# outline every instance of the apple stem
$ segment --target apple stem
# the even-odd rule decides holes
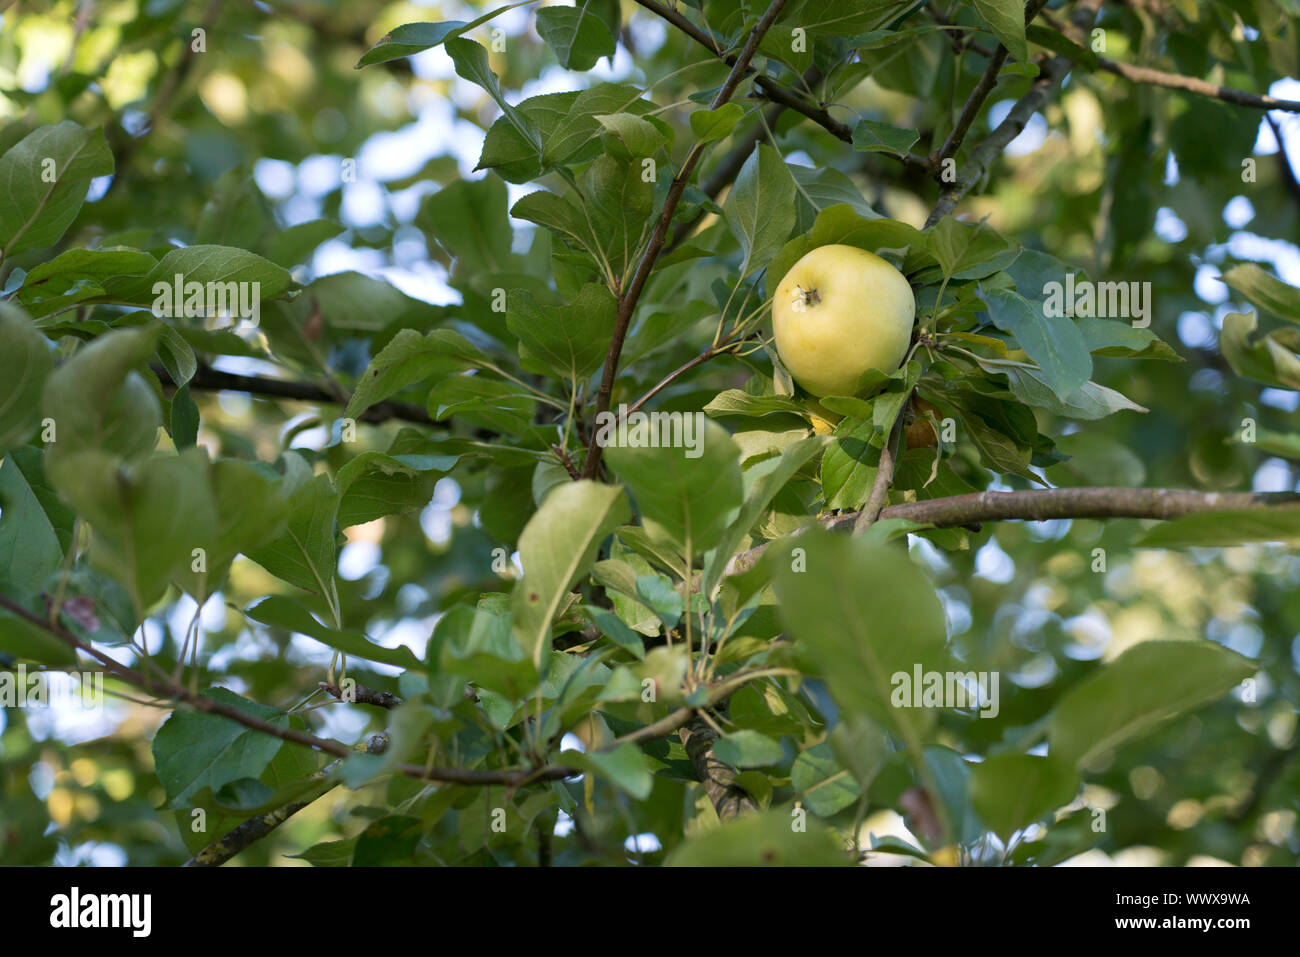
[[[806,306],[820,304],[820,294],[816,288],[811,288],[806,290],[801,286],[796,285],[796,289],[799,294],[799,300]]]

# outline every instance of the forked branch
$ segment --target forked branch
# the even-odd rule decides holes
[[[608,412],[622,349],[636,305],[667,239],[668,231],[687,184],[703,152],[701,144],[693,145],[671,185],[647,248],[630,283],[620,296],[617,306],[615,324],[598,391],[595,412],[598,417]],[[763,38],[785,6],[786,0],[774,0],[749,35],[726,80],[711,102],[710,109],[715,110],[729,102],[746,73],[750,62]],[[595,478],[599,473],[602,449],[598,441],[600,430],[593,430],[583,475],[587,478]]]

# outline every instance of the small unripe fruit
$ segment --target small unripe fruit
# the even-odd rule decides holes
[[[918,397],[914,401],[914,418],[908,424],[906,428],[906,442],[907,448],[917,448],[934,447],[938,441],[938,435],[934,423],[924,416],[927,411],[933,414],[936,419],[942,419],[942,412],[931,403]]]

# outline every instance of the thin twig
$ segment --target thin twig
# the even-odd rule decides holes
[[[1189,92],[1235,105],[1262,110],[1274,109],[1300,114],[1300,101],[1284,99],[1225,87],[1200,79],[1147,67],[1132,65],[1098,56],[1094,60],[1098,68],[1133,82]],[[1058,32],[1082,46],[1087,46],[1086,30],[1091,21],[1083,16],[1090,12],[1094,15],[1101,2],[1093,2],[1082,4],[1068,27],[1053,19],[1050,13],[1043,17]]]
[[[808,101],[769,77],[759,75],[754,78],[755,85],[766,99],[803,115],[844,142],[852,142],[852,129],[837,121],[823,108]],[[642,7],[654,13],[683,32],[730,66],[735,66],[740,58],[734,55],[726,55],[722,43],[679,12],[656,0],[634,0]],[[746,75],[755,71],[747,67],[744,71]]]
[[[1269,95],[1257,94],[1216,85],[1203,80],[1143,67],[1134,66],[1099,57],[1098,64],[1102,69],[1134,82],[1190,92],[1240,106],[1263,110],[1279,110],[1300,114],[1300,101],[1277,98]]]
[[[608,412],[624,340],[639,298],[664,246],[672,219],[692,173],[704,150],[699,143],[692,146],[679,172],[670,185],[665,202],[646,250],[629,285],[619,298],[615,324],[598,391],[595,412],[598,418]],[[746,73],[749,64],[764,36],[784,7],[786,0],[774,0],[751,32],[730,73],[709,106],[714,111],[729,102]],[[596,430],[590,442],[584,472],[585,478],[595,478],[599,474],[602,450],[598,440],[601,431]]]
[[[1258,510],[1300,506],[1300,495],[1293,493],[1213,492],[1171,489],[1106,487],[1085,487],[1002,491],[991,491],[884,506],[878,516],[879,520],[898,518],[939,528],[964,527],[987,521],[1044,521],[1060,519],[1088,519],[1121,518],[1167,520],[1188,515]],[[726,575],[740,574],[753,567],[771,543],[766,542],[736,555],[727,565]],[[820,525],[832,530],[850,529],[856,524],[859,513],[854,512],[825,517]]]
[[[1265,113],[1265,118],[1272,131],[1278,146],[1277,158],[1281,176],[1289,194],[1300,208],[1300,184],[1293,169],[1292,169],[1280,126],[1271,116]]]
[[[177,62],[165,75],[148,113],[148,121],[144,129],[135,135],[124,134],[127,138],[119,141],[114,153],[114,174],[105,191],[105,196],[122,180],[127,166],[145,137],[154,130],[158,122],[165,114],[175,93],[189,77],[197,62],[197,58],[192,39],[186,36],[183,41],[183,47]],[[199,27],[205,31],[212,24],[223,0],[211,0],[200,19]]]
[[[876,473],[868,499],[863,508],[858,514],[853,527],[853,535],[861,534],[876,521],[883,507],[894,478],[897,454],[904,421],[904,410],[900,409],[890,433],[881,451]]]
[[[340,398],[330,390],[312,383],[230,373],[217,370],[201,364],[188,384],[192,391],[231,391],[269,398],[278,398],[333,405],[341,403]],[[375,424],[394,419],[427,425],[435,424],[425,409],[407,403],[390,400],[384,400],[372,406],[360,416],[361,420]],[[165,385],[176,385],[161,365],[151,367]]]
[[[246,712],[215,699],[192,693],[182,686],[151,678],[120,663],[102,651],[85,643],[61,626],[43,619],[6,595],[0,594],[0,606],[65,642],[72,648],[93,658],[110,674],[125,683],[144,690],[158,698],[183,703],[203,712],[227,718],[252,730],[340,757],[347,757],[354,751],[342,743],[264,721]],[[400,763],[393,767],[394,771],[413,778],[471,786],[503,785],[513,789],[529,783],[559,780],[582,773],[579,769],[562,766],[507,770],[482,770],[437,767]],[[615,739],[601,750],[609,750],[626,743],[637,743],[670,733],[686,723],[697,709],[681,707],[663,719]],[[708,688],[705,707],[725,698],[750,681],[772,674],[770,670],[757,673],[741,671]]]
[[[402,703],[401,699],[385,691],[376,690],[360,684],[355,684],[347,703],[367,704],[387,709],[392,709],[397,707]],[[344,701],[344,691],[337,685],[323,681],[317,684],[320,688],[340,701]]]
[[[733,352],[742,342],[729,342],[713,347],[694,357],[671,372],[638,399],[628,410],[628,414],[638,411],[652,398],[678,378],[702,364],[718,356]]]
[[[991,163],[1024,128],[1033,114],[1045,105],[1058,83],[1070,69],[1070,62],[1063,57],[1054,57],[1047,64],[1031,88],[1012,108],[999,126],[973,150],[968,160],[958,172],[955,181],[945,186],[936,205],[927,219],[924,227],[929,228],[951,212],[960,200],[980,179]]]
[[[713,745],[719,735],[704,719],[702,715],[696,715],[678,731],[681,742],[720,820],[724,822],[757,811],[757,806],[752,797],[741,787],[735,783],[736,769],[717,758]]]
[[[339,783],[326,780],[342,765],[342,759],[337,759],[310,777],[325,784],[317,794],[293,801],[264,813],[252,816],[224,835],[206,846],[182,866],[188,867],[214,867],[222,865],[254,843],[271,833],[292,816],[334,788]],[[381,754],[387,749],[389,738],[384,732],[370,736],[357,750],[362,753]]]
[[[933,166],[937,168],[944,159],[955,155],[969,130],[998,81],[1000,72],[1009,54],[1005,45],[999,43],[979,81],[964,106],[963,110],[943,146],[931,160]],[[1025,24],[1029,25],[1046,4],[1047,0],[1031,0],[1025,11]]]

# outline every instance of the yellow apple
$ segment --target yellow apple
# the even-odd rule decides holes
[[[889,374],[898,369],[908,350],[915,318],[915,298],[906,278],[888,262],[868,251],[847,245],[835,244],[816,247],[797,261],[778,284],[773,300],[773,322],[777,352],[795,381],[814,396],[854,395],[859,377],[870,368]]]

